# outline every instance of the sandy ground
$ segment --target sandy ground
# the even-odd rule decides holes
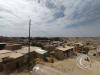
[[[40,64],[40,68],[39,71],[33,72],[35,71],[33,71],[29,73],[28,72],[17,74],[18,73],[10,74],[9,75],[100,75],[100,61],[95,60],[95,59],[96,58],[92,59],[92,64],[90,69],[85,69],[85,70],[81,68],[78,66],[77,65],[76,58],[68,58],[70,59],[66,59],[62,61],[57,61],[54,63],[46,63],[43,65],[41,66]],[[0,74],[1,75],[5,75],[5,74]],[[7,75],[9,74],[6,74]]]
[[[100,62],[93,60],[92,59],[92,64],[91,69],[85,69],[85,70],[80,68],[80,67],[77,66],[76,61],[75,59],[67,59],[62,61],[56,62],[53,64],[46,64],[49,65],[51,67],[52,67],[58,70],[63,72],[64,73],[68,74],[69,75],[100,75]]]

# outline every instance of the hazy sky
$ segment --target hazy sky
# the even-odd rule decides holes
[[[30,17],[32,21],[31,36],[35,37],[38,36],[55,37],[59,37],[84,36],[84,37],[91,36],[100,36],[100,0],[0,0],[0,35],[7,36],[28,36],[28,24]]]

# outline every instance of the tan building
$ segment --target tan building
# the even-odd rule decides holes
[[[34,58],[35,57],[40,57],[44,56],[47,52],[47,51],[42,49],[39,47],[32,47],[31,45],[30,49],[30,53],[35,54]],[[24,54],[28,54],[29,52],[28,47],[23,47],[22,49],[16,50],[16,52]]]
[[[79,42],[80,43],[76,43],[74,44],[75,48],[75,51],[78,52],[82,51],[84,46],[83,44]]]
[[[55,53],[55,57],[59,59],[64,59],[70,57],[74,55],[74,47],[72,46],[64,46],[66,47],[58,46],[60,47],[56,47]]]
[[[22,45],[20,44],[7,44],[5,47],[5,49],[10,50],[17,50],[22,48]]]
[[[15,70],[22,65],[18,65],[22,63],[20,62],[23,62],[23,57],[22,59],[23,55],[24,54],[18,53],[17,53],[7,50],[1,50],[0,53],[0,71],[2,71],[11,72]]]
[[[4,71],[8,72],[12,72],[22,67],[23,66],[24,56],[23,54],[19,53],[12,52],[9,56],[3,59],[3,67]]]
[[[12,72],[25,66],[29,66],[28,65],[30,62],[31,66],[34,65],[34,59],[37,58],[44,59],[45,57],[45,53],[46,55],[47,51],[40,49],[42,48],[36,47],[30,47],[30,53],[28,47],[22,47],[21,49],[15,50],[10,51],[12,50],[0,50],[0,71]]]

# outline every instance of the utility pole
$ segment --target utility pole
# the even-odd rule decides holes
[[[30,58],[31,58],[30,55],[30,51],[31,39],[31,18],[29,21],[29,30],[28,43],[28,68],[30,71],[30,65],[31,67],[30,62],[31,61]]]

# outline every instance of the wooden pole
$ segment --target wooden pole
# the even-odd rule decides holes
[[[28,68],[30,71],[30,65],[31,67],[30,62],[30,57],[31,59],[30,55],[30,51],[31,39],[31,18],[29,21],[29,30],[28,43],[28,55],[29,53],[28,58]]]

